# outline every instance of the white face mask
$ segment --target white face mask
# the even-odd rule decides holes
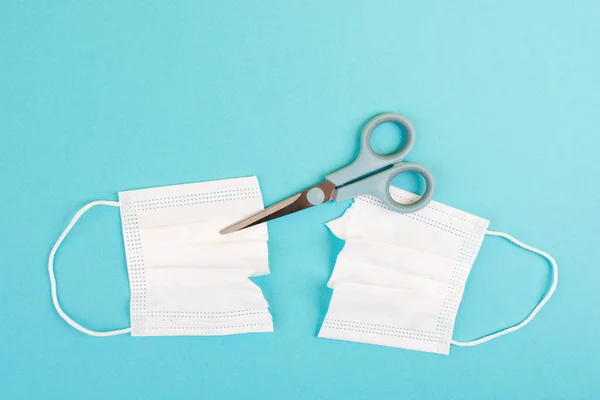
[[[489,221],[434,201],[424,209],[414,214],[402,214],[390,211],[376,197],[360,196],[341,218],[331,221],[328,225],[332,232],[346,243],[339,255],[328,286],[334,290],[327,315],[318,337],[375,344],[449,355],[450,344],[461,346],[473,346],[516,330],[528,324],[553,294],[558,279],[556,263],[550,255],[526,245],[506,234],[487,230]],[[503,237],[524,248],[541,255],[549,260],[553,269],[553,282],[547,294],[526,319],[517,325],[470,342],[453,341],[452,336],[455,320],[468,276],[486,234]],[[417,195],[392,187],[391,194],[398,202],[412,202],[418,199]]]
[[[251,332],[273,332],[272,319],[261,291],[248,277],[268,274],[267,225],[263,224],[228,235],[220,235],[219,230],[240,218],[263,209],[262,198],[257,178],[251,177],[119,192],[119,201],[94,201],[80,209],[57,241],[51,252],[48,265],[54,306],[62,318],[76,329],[93,336],[108,336],[131,332],[132,336],[199,335],[220,335]],[[123,234],[131,294],[130,312],[131,328],[102,332],[89,330],[71,319],[62,309],[58,301],[53,263],[56,251],[76,222],[87,210],[98,205],[120,207]]]

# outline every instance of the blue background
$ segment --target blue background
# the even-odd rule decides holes
[[[492,5],[477,1],[338,1],[322,2],[145,2],[135,5],[118,2],[3,2],[0,6],[0,252],[0,398],[35,398],[368,399],[383,398],[598,398],[600,365],[599,258],[598,116],[600,109],[600,4],[596,1],[502,1]],[[491,228],[505,231],[556,256],[561,274],[557,293],[531,325],[518,332],[474,348],[453,348],[449,357],[418,352],[315,338],[332,293],[325,285],[341,245],[322,224],[340,214],[349,203],[323,206],[270,223],[271,275],[258,279],[273,313],[276,333],[222,337],[92,338],[75,331],[59,318],[51,304],[46,264],[50,248],[77,208],[94,199],[115,199],[119,190],[251,175],[258,175],[267,205],[311,184],[355,157],[361,127],[368,118],[384,110],[404,113],[416,126],[418,139],[409,159],[428,165],[438,181],[437,200],[492,220]],[[118,209],[96,209],[82,219],[57,256],[59,295],[66,310],[85,326],[99,330],[128,326],[128,287]],[[499,238],[487,238],[471,274],[455,328],[456,339],[467,340],[519,321],[532,309],[549,285],[549,264]],[[393,144],[393,128],[383,127],[375,139],[384,147]]]

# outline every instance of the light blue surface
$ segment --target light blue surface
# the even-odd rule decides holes
[[[95,6],[71,2],[3,2],[0,8],[0,248],[2,272],[0,283],[0,399],[38,398],[361,399],[464,398],[591,399],[600,397],[600,294],[599,214],[600,4],[596,0],[568,2],[552,1],[452,2],[439,0],[419,2],[216,2],[100,2]],[[504,231],[557,257],[560,279],[556,295],[534,321],[523,330],[475,348],[452,348],[450,357],[315,338],[331,295],[325,285],[341,245],[322,225],[348,205],[332,203],[270,223],[271,275],[257,279],[271,305],[276,333],[206,338],[92,338],[75,331],[59,318],[51,305],[46,263],[51,246],[77,208],[93,199],[115,199],[119,190],[257,174],[267,204],[310,185],[355,158],[361,125],[370,117],[384,111],[401,112],[416,125],[417,143],[408,160],[427,165],[438,182],[435,199],[492,220],[491,228]],[[85,215],[56,258],[59,293],[65,308],[78,320],[96,330],[128,325],[128,290],[118,210],[108,209]],[[456,325],[455,338],[465,341],[523,319],[549,285],[549,267],[542,259],[497,238],[487,238],[471,274]]]

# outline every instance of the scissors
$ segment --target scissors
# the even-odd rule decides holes
[[[369,120],[362,132],[360,150],[358,155],[354,162],[347,166],[326,176],[325,181],[245,218],[221,230],[220,234],[226,234],[234,232],[333,200],[337,202],[341,202],[357,196],[369,194],[379,198],[384,204],[392,210],[401,213],[412,213],[420,210],[428,205],[432,198],[435,185],[433,177],[427,168],[418,163],[402,162],[414,145],[415,139],[415,132],[414,128],[408,119],[398,113],[382,113]],[[424,178],[426,185],[425,192],[419,200],[410,204],[403,204],[394,200],[390,194],[389,190],[392,179],[403,172],[416,172]],[[396,152],[390,155],[382,155],[375,152],[370,144],[371,134],[376,127],[387,122],[392,122],[404,127],[406,134],[405,144]]]

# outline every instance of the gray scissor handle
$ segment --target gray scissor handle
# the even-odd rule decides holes
[[[415,130],[409,120],[397,113],[384,113],[376,116],[369,121],[364,128],[361,137],[361,148],[355,161],[348,166],[337,171],[327,176],[327,180],[337,185],[335,201],[343,201],[359,195],[370,194],[379,198],[392,210],[402,213],[408,213],[415,212],[425,207],[431,201],[435,186],[434,179],[428,169],[417,163],[406,163],[402,162],[413,146],[415,141]],[[402,204],[395,201],[391,196],[389,190],[392,179],[403,172],[416,172],[425,178],[426,188],[424,194],[417,202],[410,204]],[[375,152],[370,145],[371,134],[376,127],[385,122],[394,122],[405,128],[406,134],[405,144],[396,152],[390,155],[382,155]],[[359,178],[391,165],[392,167],[362,179]]]
[[[435,182],[433,177],[427,168],[420,164],[416,163],[407,162],[397,164],[393,167],[347,185],[340,187],[336,189],[335,200],[339,202],[361,195],[372,195],[383,201],[385,205],[394,211],[401,213],[410,213],[418,211],[427,206],[432,199],[435,188]],[[390,186],[394,177],[405,172],[414,172],[419,174],[424,178],[426,185],[425,191],[421,198],[414,203],[408,204],[403,204],[398,202],[393,199],[390,193]]]
[[[340,186],[385,167],[390,166],[402,161],[413,147],[415,140],[415,129],[407,118],[397,113],[382,113],[372,118],[365,126],[362,132],[360,150],[358,155],[354,162],[347,166],[327,176],[328,180],[338,186]],[[376,127],[387,122],[393,122],[405,128],[406,134],[406,139],[404,145],[396,152],[390,155],[382,155],[375,152],[372,148],[370,142],[371,135]]]

